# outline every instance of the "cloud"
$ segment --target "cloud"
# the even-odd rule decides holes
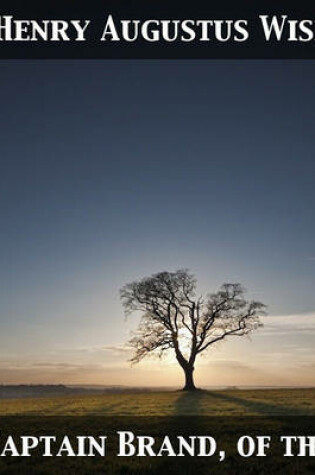
[[[64,362],[50,362],[46,361],[40,362],[34,362],[12,361],[7,361],[5,362],[1,362],[0,369],[13,370],[41,370],[41,371],[45,370],[49,371],[52,370],[59,370],[57,371],[68,370],[75,371],[85,369],[83,370],[94,369],[100,369],[104,366],[100,365],[92,365],[80,364]]]
[[[264,327],[259,331],[260,335],[268,335],[272,334],[275,335],[300,334],[315,334],[315,312],[312,313],[284,315],[262,317],[261,319],[264,325]]]
[[[207,362],[206,366],[215,366],[215,367],[224,369],[228,368],[232,370],[246,369],[252,369],[252,367],[246,363],[245,362],[228,359],[214,359],[212,360]]]
[[[69,348],[62,351],[65,353],[89,353],[104,352],[104,351],[115,354],[116,355],[125,355],[133,349],[131,348],[126,345],[120,344],[115,344],[113,345],[91,346],[87,346],[76,348]]]
[[[132,349],[132,348],[122,345],[106,345],[100,348],[102,351],[106,351],[111,352],[115,354],[126,354],[133,350]]]

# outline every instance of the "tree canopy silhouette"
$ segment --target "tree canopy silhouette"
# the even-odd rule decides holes
[[[249,301],[245,299],[243,287],[238,283],[224,283],[217,292],[209,294],[205,298],[196,296],[196,279],[188,270],[184,269],[173,272],[161,272],[144,279],[127,284],[121,290],[121,298],[127,315],[136,311],[141,312],[141,319],[138,329],[129,343],[135,350],[131,361],[137,363],[149,354],[154,353],[161,356],[167,351],[174,351],[175,356],[185,375],[185,383],[184,390],[195,390],[194,377],[195,362],[198,355],[206,351],[212,345],[230,336],[243,336],[262,326],[258,316],[264,314],[265,304],[253,300]]]

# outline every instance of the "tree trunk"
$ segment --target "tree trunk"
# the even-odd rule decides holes
[[[187,366],[184,368],[185,378],[185,385],[183,389],[185,391],[193,391],[197,389],[195,386],[194,381],[193,375],[194,371],[194,367],[192,366]]]

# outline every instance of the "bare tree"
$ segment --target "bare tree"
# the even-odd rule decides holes
[[[224,283],[216,293],[209,294],[206,298],[196,296],[196,278],[186,269],[173,272],[161,272],[144,279],[127,284],[120,291],[123,304],[127,315],[136,311],[141,312],[141,320],[138,329],[129,343],[135,350],[132,360],[135,364],[151,353],[155,353],[161,356],[168,350],[174,351],[175,356],[185,375],[185,383],[184,390],[195,390],[194,377],[195,362],[198,355],[206,351],[212,345],[230,336],[243,336],[263,325],[259,322],[259,315],[264,314],[265,305],[256,301],[247,301],[244,297],[244,290],[239,283]]]

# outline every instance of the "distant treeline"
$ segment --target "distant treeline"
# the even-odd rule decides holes
[[[0,385],[0,398],[14,398],[35,397],[40,396],[59,395],[63,395],[72,392],[72,389],[67,387],[63,385]]]
[[[165,388],[140,388],[142,387],[133,388],[126,386],[95,386],[91,387],[87,386],[83,387],[75,386],[68,386],[60,384],[58,385],[0,385],[0,399],[9,398],[43,397],[81,394],[83,395],[109,393],[141,392],[148,392],[161,390],[165,391]]]

